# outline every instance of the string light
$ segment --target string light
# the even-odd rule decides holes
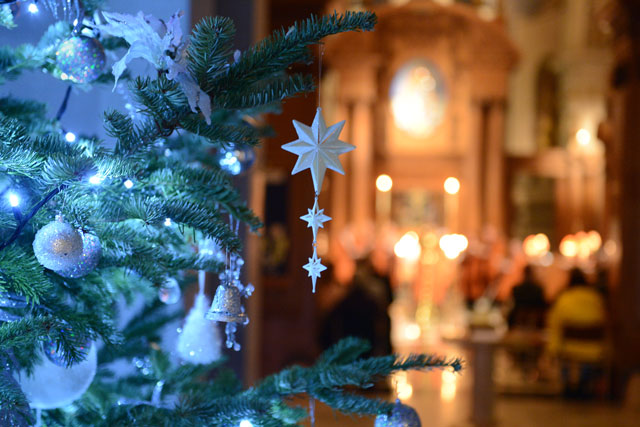
[[[171,218],[166,218],[164,222],[164,225],[168,227],[170,227],[172,225],[172,221]]]
[[[70,143],[72,143],[76,141],[76,135],[72,132],[67,132],[65,135],[65,140]]]
[[[123,183],[126,189],[131,189],[133,187],[134,183],[129,179],[128,179]]]
[[[28,12],[32,13],[30,14],[35,14],[39,12],[39,8],[38,8],[37,4],[33,3],[30,3],[27,8]]]
[[[239,427],[253,427],[253,423],[252,425],[251,421],[245,419],[240,422]]]
[[[103,176],[99,173],[97,173],[89,178],[89,182],[94,185],[98,185],[104,180],[104,176]]]
[[[18,196],[14,193],[9,193],[8,196],[9,202],[11,206],[12,207],[16,207],[18,206],[20,201]]]

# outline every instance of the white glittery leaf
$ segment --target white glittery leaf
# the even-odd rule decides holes
[[[103,16],[106,23],[96,25],[97,29],[104,33],[123,38],[130,44],[129,50],[121,59],[114,63],[112,70],[117,84],[118,79],[122,74],[131,60],[138,58],[144,59],[154,65],[156,69],[169,71],[166,77],[177,82],[187,98],[190,107],[193,112],[197,112],[197,106],[203,114],[207,123],[211,125],[211,105],[210,98],[199,86],[187,69],[185,52],[186,46],[183,42],[183,33],[180,24],[180,17],[184,14],[180,12],[174,13],[166,23],[150,15],[143,15],[141,11],[136,16],[124,14],[104,12]],[[177,60],[172,59],[168,52],[172,52]]]

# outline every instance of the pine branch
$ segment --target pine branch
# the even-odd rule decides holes
[[[0,243],[0,251],[1,251],[13,243],[20,235],[22,231],[31,219],[45,204],[66,187],[64,184],[52,190],[40,201],[32,208],[30,212],[19,221],[12,235],[4,242]]]
[[[195,27],[190,38],[190,43],[187,52],[189,58],[188,65],[189,69],[201,88],[208,93],[211,89],[208,84],[223,72],[228,63],[233,47],[233,41],[235,37],[235,27],[231,19],[224,17],[204,17]]]
[[[320,17],[312,16],[306,20],[295,24],[286,31],[283,29],[276,32],[242,54],[237,62],[229,66],[227,73],[223,76],[212,81],[210,95],[228,92],[232,93],[258,81],[268,78],[296,62],[307,62],[309,58],[307,47],[330,35],[351,31],[371,31],[376,23],[376,16],[371,12],[347,12],[342,15],[335,13],[333,15]]]

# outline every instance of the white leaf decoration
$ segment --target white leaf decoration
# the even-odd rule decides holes
[[[146,60],[159,70],[168,70],[167,77],[177,82],[187,98],[190,107],[193,112],[197,112],[197,106],[205,117],[207,124],[211,124],[211,104],[209,96],[199,87],[196,81],[187,69],[185,53],[186,45],[183,41],[183,34],[180,24],[181,11],[173,14],[167,23],[150,15],[145,16],[141,11],[136,16],[126,14],[103,12],[104,23],[99,23],[95,25],[98,30],[105,34],[123,38],[130,44],[129,50],[123,57],[114,63],[112,70],[115,80],[114,90],[120,77],[131,60],[138,58]],[[179,60],[173,60],[169,53]]]

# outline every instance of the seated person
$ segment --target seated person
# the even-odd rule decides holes
[[[511,297],[513,305],[508,317],[509,328],[520,327],[531,329],[536,329],[544,327],[544,316],[547,308],[547,304],[542,287],[538,284],[534,277],[532,266],[527,265],[524,270],[524,277],[522,282],[513,288]]]
[[[606,349],[604,334],[606,319],[605,303],[601,295],[596,289],[589,285],[583,273],[578,268],[571,270],[568,288],[562,292],[551,308],[548,317],[548,352],[561,360],[563,378],[565,382],[565,393],[570,395],[583,396],[590,394],[588,388],[592,375],[593,367],[603,361]],[[569,369],[572,364],[579,367],[578,380],[573,382],[569,377]]]

